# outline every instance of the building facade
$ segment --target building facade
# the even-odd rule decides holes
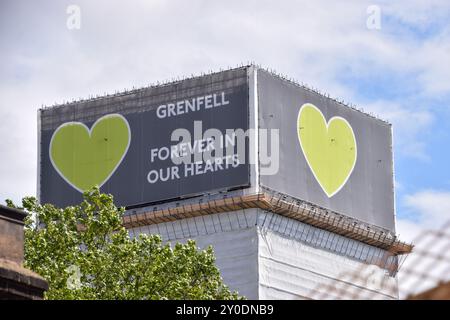
[[[397,299],[396,277],[399,256],[409,252],[412,248],[399,240],[395,233],[392,140],[392,132],[390,124],[305,87],[252,65],[174,82],[44,109],[39,111],[39,199],[64,206],[80,202],[82,191],[95,184],[100,185],[103,192],[113,193],[118,205],[127,207],[124,223],[133,235],[141,233],[158,233],[165,241],[174,242],[195,239],[200,247],[213,245],[217,258],[217,263],[226,283],[241,294],[254,299],[335,299],[343,296],[328,289],[345,285],[346,291],[358,291],[370,299]],[[352,276],[356,273],[368,274],[360,280]]]

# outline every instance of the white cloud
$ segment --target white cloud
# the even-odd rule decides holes
[[[447,94],[450,90],[450,76],[449,78],[450,70],[450,28],[448,28],[437,36],[425,42],[415,58],[417,65],[422,71],[418,79],[424,84],[426,92],[430,95],[435,95]]]
[[[404,200],[404,204],[412,213],[417,215],[417,218],[421,225],[426,228],[436,228],[441,226],[445,221],[450,220],[450,192],[448,191],[425,190],[414,194],[405,196]]]
[[[358,95],[350,85],[342,83],[339,79],[343,72],[369,77],[377,68],[405,75],[413,72],[424,89],[423,95],[450,93],[450,75],[448,53],[450,40],[448,32],[441,30],[425,39],[390,33],[385,23],[379,31],[366,29],[367,7],[373,2],[356,0],[343,3],[323,1],[283,1],[275,4],[268,1],[230,1],[226,2],[194,1],[135,1],[132,7],[120,1],[76,1],[81,9],[81,29],[69,31],[66,27],[66,8],[70,1],[49,1],[31,2],[11,1],[2,2],[0,13],[0,62],[0,117],[7,120],[0,128],[2,153],[0,159],[0,201],[7,196],[17,200],[24,195],[35,193],[36,128],[36,110],[40,105],[138,86],[173,77],[233,66],[242,62],[255,61],[298,79],[335,96],[345,97],[346,101],[355,101]],[[418,132],[429,129],[433,119],[430,111],[417,109],[414,105],[400,104],[396,101],[381,101],[382,97],[373,101],[364,101],[364,105],[377,105],[378,112],[394,122],[395,140],[403,153],[426,159],[426,150]],[[432,21],[442,20],[442,14],[449,5],[446,1],[419,2],[402,1],[400,6],[386,0],[380,3],[383,17],[392,16],[404,22],[426,29]]]
[[[425,231],[430,230],[435,230],[443,226],[446,222],[450,221],[450,191],[428,190],[424,190],[419,192],[407,195],[402,199],[400,205],[402,208],[402,217],[397,217],[397,232],[403,241],[412,242]]]
[[[408,156],[425,161],[430,161],[424,139],[432,128],[434,120],[434,116],[432,112],[419,106],[415,108],[408,107],[406,100],[404,105],[395,102],[387,101],[375,101],[365,105],[365,110],[373,113],[393,124],[394,142],[396,153]]]
[[[423,232],[424,230],[421,225],[411,220],[403,218],[397,218],[396,225],[396,231],[402,241],[404,241],[408,243],[413,243],[417,236]]]
[[[379,4],[383,7],[383,11],[389,15],[397,18],[402,22],[416,27],[422,30],[424,30],[437,21],[439,21],[448,16],[448,10],[444,10],[450,6],[447,0],[430,0],[426,1],[418,0],[396,0],[398,1],[381,0]]]

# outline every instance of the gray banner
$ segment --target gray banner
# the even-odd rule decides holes
[[[261,175],[260,180],[261,185],[307,201],[357,219],[394,231],[394,200],[391,126],[387,123],[338,103],[333,100],[283,80],[259,69],[258,74],[259,119],[261,128],[280,129],[280,168],[276,175]],[[337,139],[330,135],[330,139],[322,146],[314,145],[313,137],[305,136],[301,146],[298,130],[317,130],[318,126],[326,128],[326,123],[335,116],[341,119],[333,124]],[[352,161],[351,155],[341,160],[338,155],[330,153],[330,157],[326,157],[328,145],[338,145],[342,142],[348,143],[348,151],[357,146],[357,155],[353,168],[348,163]],[[320,114],[309,105],[310,117],[305,112],[304,124],[298,125],[300,108],[306,104],[313,104],[324,116],[323,123],[314,119],[320,119]],[[353,146],[351,134],[346,128],[337,129],[339,125],[346,127],[345,122],[352,128],[357,145]],[[349,174],[346,181],[338,175],[343,170]],[[320,170],[325,171],[327,166],[334,166],[321,177]],[[344,163],[339,167],[339,161]],[[306,159],[309,155],[309,164]]]

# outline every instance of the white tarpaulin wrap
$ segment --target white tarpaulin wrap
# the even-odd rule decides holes
[[[249,299],[258,299],[258,242],[256,228],[256,209],[247,210],[203,216],[136,228],[130,230],[131,234],[146,233],[160,234],[165,241],[177,242],[182,242],[188,239],[192,239],[196,240],[198,246],[202,248],[212,245],[214,249],[216,257],[216,263],[220,270],[225,283],[229,286],[231,290],[237,290],[240,294],[245,296]]]
[[[379,267],[367,264],[373,259],[383,254],[383,250],[325,231],[285,217],[258,209],[248,209],[232,212],[215,214],[130,229],[130,234],[149,233],[160,234],[165,241],[184,241],[188,239],[195,239],[199,247],[213,246],[217,259],[217,263],[225,282],[229,287],[250,299],[275,299],[346,298],[329,288],[345,285],[346,292],[354,291],[362,298],[367,291],[367,297],[378,299],[396,299],[396,278],[389,276],[387,271]],[[351,275],[355,273],[364,275],[355,280]],[[389,284],[389,290],[379,284],[382,282]],[[367,276],[360,270],[370,270]]]
[[[365,296],[361,291],[368,290],[373,298],[384,299],[396,298],[382,293],[377,293],[381,288],[371,288],[370,283],[361,279],[355,283],[348,283],[345,274],[360,271],[362,263],[356,260],[325,250],[306,245],[295,239],[285,237],[265,228],[258,228],[259,266],[259,299],[304,299],[313,298],[318,294],[323,294],[322,290],[327,290],[331,286],[338,287],[342,283],[347,287],[346,291],[353,289],[359,292],[358,296]],[[379,277],[388,278],[395,283],[395,279],[387,276],[382,268],[374,267]],[[341,298],[336,290],[336,295],[326,291],[327,298],[337,299]]]

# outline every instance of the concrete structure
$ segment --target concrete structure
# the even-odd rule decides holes
[[[44,279],[35,273],[27,269],[22,266],[24,256],[24,240],[23,221],[26,216],[25,212],[0,205],[0,299],[32,299],[34,300],[43,298],[44,291],[48,289],[48,284]]]
[[[197,240],[200,246],[214,245],[219,267],[227,284],[249,298],[300,299],[316,298],[332,284],[345,283],[353,289],[378,299],[394,299],[398,297],[396,279],[398,256],[409,252],[412,247],[399,241],[395,233],[392,139],[391,125],[386,122],[256,66],[252,65],[173,82],[39,110],[39,139],[38,194],[42,202],[48,201],[63,206],[78,203],[87,184],[99,184],[104,192],[112,193],[119,205],[128,206],[124,223],[131,233],[158,233],[167,241]],[[195,123],[200,120],[203,126],[199,129],[201,138],[209,128],[220,132],[219,142],[227,129],[245,131],[245,148],[232,147],[232,156],[245,159],[228,168],[221,163],[218,169],[191,174],[186,168],[194,163],[178,163],[166,152],[167,157],[151,155],[153,150],[170,150],[185,141],[173,139],[174,132],[179,129],[186,130],[197,142]],[[358,280],[348,280],[345,275],[359,271],[364,266],[371,266],[368,277]],[[187,157],[201,156],[200,166],[205,164],[204,151],[190,151]],[[155,172],[177,172],[157,180],[152,179]],[[109,171],[94,179],[111,161],[114,165]],[[384,290],[378,282],[386,283],[395,290]],[[104,129],[94,132],[97,123],[103,123]],[[203,101],[203,108],[196,108],[196,102]],[[117,138],[112,133],[124,131]]]
[[[157,204],[129,210],[125,219],[125,224],[132,234],[147,233],[160,234],[164,240],[172,242],[195,239],[200,247],[213,246],[217,257],[217,263],[225,282],[234,290],[251,299],[339,299],[339,291],[330,295],[327,288],[345,284],[350,291],[354,290],[359,298],[382,299],[398,299],[397,279],[398,255],[409,253],[412,247],[399,241],[395,234],[393,204],[392,174],[392,155],[384,154],[390,172],[385,189],[376,193],[387,192],[386,200],[379,198],[382,217],[362,211],[350,214],[335,211],[289,195],[295,193],[295,183],[289,182],[280,190],[272,190],[266,186],[277,180],[263,179],[260,161],[250,167],[250,188],[232,191],[212,192],[193,198]],[[258,73],[263,72],[265,76],[277,77],[255,67],[250,67],[248,71],[249,87],[249,128],[270,128],[268,105],[261,112],[261,90]],[[257,134],[249,151],[259,155],[261,133]],[[368,275],[358,279],[348,276],[366,268],[370,266]],[[354,202],[356,194],[350,192],[346,203],[341,201],[340,207],[345,207]],[[367,194],[357,201],[371,201]],[[283,185],[282,179],[273,185]],[[389,137],[386,148],[391,148]],[[357,217],[368,217],[365,222]],[[297,86],[289,81],[288,86]],[[288,194],[285,189],[291,190]]]
[[[214,195],[155,206],[151,210],[144,208],[130,210],[123,221],[134,237],[140,233],[160,234],[165,241],[174,242],[195,239],[200,247],[213,246],[217,259],[217,264],[226,283],[234,290],[251,299],[310,299],[319,298],[340,299],[338,290],[333,292],[328,289],[344,284],[347,292],[354,290],[357,298],[384,299],[398,299],[396,272],[398,264],[397,255],[409,252],[411,248],[383,230],[361,224],[344,216],[335,215],[317,206],[293,199],[281,194],[271,193],[267,190],[259,195],[243,195],[238,191]],[[354,277],[355,272],[361,276]]]

